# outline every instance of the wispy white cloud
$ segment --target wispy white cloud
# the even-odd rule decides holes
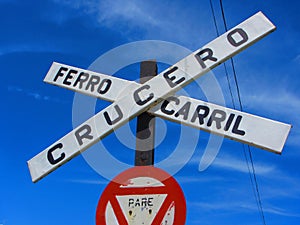
[[[97,20],[100,25],[109,27],[113,29],[115,24],[126,24],[127,26],[132,28],[138,26],[153,26],[160,25],[150,14],[149,6],[147,9],[146,5],[149,3],[140,1],[132,0],[134,1],[127,1],[115,0],[116,1],[100,0],[53,0],[54,2],[59,4],[63,4],[75,9],[82,10],[86,14],[90,16],[96,16]]]
[[[128,1],[126,2],[118,0],[113,1],[99,1],[98,10],[99,8],[99,15],[98,19],[99,23],[104,24],[111,26],[116,23],[123,21],[123,23],[129,23],[135,26],[143,27],[146,26],[161,26],[157,19],[156,19],[148,12],[151,12],[149,6],[145,5],[140,1]]]
[[[249,173],[247,165],[245,160],[227,156],[223,157],[218,157],[214,162],[212,166],[223,169],[231,170],[233,171],[245,173]],[[276,169],[276,167],[272,165],[270,165],[259,163],[255,163],[255,168],[256,174],[261,175],[267,175],[274,172]]]
[[[300,217],[300,213],[296,213],[296,212],[294,213],[286,210],[279,207],[275,207],[272,206],[268,207],[264,207],[264,212],[265,212],[277,215],[291,217]]]
[[[278,171],[278,169],[275,173],[267,177],[264,177],[264,179],[261,190],[262,192],[262,196],[263,200],[267,200],[282,199],[286,200],[289,199],[300,199],[300,182],[298,178],[293,174],[290,174],[286,172]]]
[[[300,217],[300,213],[296,212],[287,211],[286,209],[279,207],[269,205],[265,205],[263,208],[263,212],[265,213],[269,213],[275,215],[283,216],[288,217]],[[247,209],[250,210],[257,211],[257,206],[253,204],[254,205],[249,205],[251,204],[247,205]]]
[[[103,26],[120,33],[127,37],[129,41],[140,39],[162,39],[162,40],[178,42],[187,44],[188,47],[199,48],[199,41],[201,42],[203,37],[207,37],[210,30],[214,35],[214,31],[209,23],[201,24],[196,21],[207,19],[207,10],[203,4],[203,12],[199,13],[200,8],[194,12],[187,13],[178,2],[170,1],[140,1],[136,0],[128,1],[117,0],[113,1],[105,0],[89,0],[85,1],[81,0],[77,0],[73,1],[69,0],[53,0],[54,2],[66,5],[74,9],[82,10],[87,15],[97,20],[99,26]]]
[[[251,209],[252,211],[255,206],[254,204],[253,206],[249,204],[244,202],[236,201],[231,200],[229,204],[224,198],[223,201],[213,202],[214,201],[208,202],[198,202],[200,201],[194,202],[190,202],[190,206],[191,205],[195,207],[200,208],[206,211],[213,210],[224,210],[232,212],[243,211]],[[254,209],[257,210],[257,209],[258,208]]]
[[[66,182],[77,183],[84,184],[99,185],[107,185],[109,181],[102,180],[86,179],[69,179],[65,180]]]
[[[42,43],[32,43],[26,42],[28,43],[20,43],[6,44],[2,46],[0,44],[0,56],[4,56],[8,54],[19,53],[46,53],[44,52],[51,53],[57,53],[62,51],[58,48],[58,47],[51,44],[52,43],[47,43],[47,45],[46,45]]]
[[[248,174],[249,173],[248,168],[246,162],[244,158],[237,158],[227,154],[225,154],[223,152],[222,156],[217,156],[217,157],[213,162],[211,166],[212,167],[224,170],[230,170],[236,172],[246,173]],[[255,163],[255,168],[256,174],[261,175],[267,175],[273,173],[277,170],[276,166],[260,163]],[[200,160],[198,159],[200,158],[193,158],[190,162],[190,163],[198,165]]]
[[[299,64],[300,64],[300,54],[296,56],[293,61]]]
[[[230,202],[225,202],[227,201],[223,199],[223,201],[213,202],[190,202],[189,204],[193,206],[201,209],[204,211],[217,210],[221,210],[233,213],[239,212],[252,211],[258,211],[257,205],[246,202],[236,201],[231,200]],[[291,217],[300,217],[300,214],[291,212],[279,207],[269,206],[264,206],[263,209],[264,213],[268,213],[276,215]]]
[[[248,92],[247,98],[247,102],[249,102],[251,107],[251,105],[253,105],[258,106],[263,109],[275,114],[280,115],[284,114],[289,116],[294,117],[300,112],[300,97],[298,96],[294,93],[290,92],[286,89],[281,88],[274,91],[274,88],[269,88],[263,92],[258,93],[252,92]]]
[[[263,177],[263,183],[260,183],[262,188],[262,198],[266,200],[271,199],[277,198],[282,199],[288,198],[293,199],[299,199],[300,193],[300,181],[296,178],[294,174],[290,174],[288,171],[284,171],[273,164],[259,162],[255,161],[254,164],[255,172],[256,176]],[[220,154],[215,160],[211,166],[212,167],[223,171],[226,170],[231,171],[234,173],[238,172],[239,173],[249,174],[248,167],[246,162],[244,158],[239,158],[223,153],[221,157]],[[199,161],[196,157],[191,160],[191,163],[198,165]],[[192,183],[192,178],[190,178]],[[206,181],[209,182],[209,180]]]
[[[62,100],[61,99],[52,97],[38,93],[37,91],[27,90],[17,86],[8,86],[7,89],[9,92],[13,92],[22,94],[28,96],[26,97],[34,98],[36,100],[50,101],[53,102],[65,104],[67,102]]]
[[[179,182],[179,183],[183,184],[184,183],[203,183],[208,182],[223,181],[224,179],[224,178],[217,176],[206,177],[196,176],[177,176],[176,178]]]

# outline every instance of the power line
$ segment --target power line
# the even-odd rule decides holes
[[[250,167],[249,162],[247,157],[245,145],[243,144],[244,155],[250,177],[251,184],[252,188],[255,198],[258,209],[260,213],[263,224],[266,225],[265,217],[264,214],[261,201],[256,174],[252,155],[251,150],[249,145],[247,145],[248,153],[251,164],[251,170]],[[233,71],[234,79],[235,84],[237,92],[239,105],[241,111],[243,111],[243,108],[241,98],[240,91],[238,83],[237,76],[234,63],[233,58],[230,58],[232,70]],[[229,79],[228,71],[225,62],[224,65],[225,73],[226,75],[232,102],[234,109],[236,109],[233,96],[232,91],[231,85]],[[216,19],[214,8],[212,2],[212,0],[210,0],[210,5],[213,17],[214,25],[216,30],[217,36],[219,36],[219,32],[217,24]],[[220,4],[223,22],[224,24],[225,30],[228,31],[225,14],[223,5],[222,0],[220,0]],[[253,174],[253,178],[252,179],[251,173]]]
[[[259,191],[258,184],[256,176],[255,168],[254,166],[253,159],[250,147],[251,146],[247,145],[248,154],[250,159],[252,172],[255,186],[255,191],[253,191],[255,196],[256,202],[257,202],[263,224],[266,225],[266,223],[262,205],[261,199]],[[240,109],[242,112],[243,110],[238,82],[235,68],[233,58],[230,58],[231,63],[234,76],[235,83],[237,91]],[[227,32],[227,29],[228,31],[226,20],[223,4],[222,0],[220,0],[220,4],[224,26]],[[247,157],[245,157],[247,164],[249,173],[250,175],[249,167],[249,163]],[[245,145],[243,144],[244,153],[246,153]],[[252,188],[254,189],[253,185],[252,176],[251,178]]]
[[[243,111],[242,103],[241,100],[240,91],[239,89],[237,77],[235,68],[233,58],[231,57],[230,59],[233,72],[234,76],[234,79],[237,91],[238,97],[239,102],[240,110]],[[227,24],[225,16],[225,12],[224,11],[222,0],[220,0],[220,4],[222,15],[222,17],[224,25],[226,31],[228,31]]]
[[[232,88],[231,88],[229,76],[227,68],[226,63],[223,63],[224,69],[225,72],[228,85],[231,98],[231,101],[234,108],[236,108],[235,105],[234,99],[233,97]],[[212,0],[210,0],[210,5],[213,17],[214,25],[216,30],[217,36],[217,37],[220,36],[220,32],[219,32],[216,20],[215,12],[213,7]]]

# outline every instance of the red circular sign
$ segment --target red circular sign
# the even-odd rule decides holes
[[[128,169],[117,176],[107,185],[99,201],[96,213],[96,225],[142,225],[140,224],[149,225],[166,224],[181,225],[185,225],[186,215],[186,205],[184,195],[179,185],[173,177],[164,171],[152,166],[139,166]]]

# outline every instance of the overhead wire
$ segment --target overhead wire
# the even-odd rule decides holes
[[[231,101],[233,106],[235,109],[235,105],[232,89],[230,83],[229,75],[226,64],[224,62],[223,64],[225,73],[227,82],[228,83],[229,93],[230,91]],[[210,5],[213,17],[214,24],[216,31],[217,37],[221,35],[220,34],[217,24],[216,19],[215,12],[212,2],[212,0],[210,0]]]
[[[243,144],[244,156],[246,161],[248,172],[249,172],[252,189],[254,194],[256,203],[262,220],[263,225],[266,225],[266,222],[263,209],[257,180],[256,175],[253,159],[250,147],[251,146],[247,145],[247,150],[249,151],[246,151],[245,144]],[[236,72],[233,58],[230,58],[230,59],[232,70],[234,76],[234,80],[237,93],[238,101],[240,110],[243,111],[243,107],[241,99],[240,90],[238,83],[237,74]],[[231,99],[234,109],[236,109],[235,102],[234,104],[234,99],[230,82],[228,71],[225,62],[224,65],[224,69],[226,76],[230,94],[231,95]],[[220,35],[216,20],[215,11],[213,5],[212,0],[210,0],[210,5],[213,17],[214,24],[216,31],[218,37]],[[221,7],[222,18],[225,30],[228,31],[226,19],[222,0],[220,0],[220,9]],[[248,153],[251,164],[249,166],[249,161],[247,156],[247,152]]]
[[[258,209],[259,209],[262,221],[263,224],[266,225],[266,222],[263,209],[260,195],[258,185],[253,159],[251,150],[249,145],[247,145],[248,154],[250,159],[251,165],[251,170],[253,177],[255,186],[254,195],[256,196],[255,198],[258,205]],[[237,89],[238,100],[239,102],[240,110],[243,111],[243,108],[241,98],[240,91],[238,83],[237,76],[236,72],[233,58],[230,58],[231,63],[234,77],[236,89]],[[226,31],[228,31],[227,24],[226,20],[225,13],[222,0],[220,0],[220,4],[224,26]],[[247,158],[248,157],[245,157],[248,168],[249,171],[249,162]],[[243,149],[246,156],[246,154],[245,143],[244,145],[243,143]],[[250,175],[250,179],[252,184],[252,187],[254,190],[252,178]]]
[[[237,90],[238,99],[241,112],[242,111],[243,111],[242,103],[241,100],[240,91],[239,89],[237,77],[235,68],[233,59],[231,56],[230,60],[234,76],[235,85]],[[220,0],[220,4],[222,16],[223,23],[225,28],[226,33],[228,30],[225,14],[223,6],[222,0]]]

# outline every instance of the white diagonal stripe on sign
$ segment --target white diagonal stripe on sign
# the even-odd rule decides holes
[[[156,116],[172,121],[219,135],[273,152],[277,153],[281,153],[291,127],[290,125],[231,109],[184,96],[175,96],[166,100],[147,111]],[[121,96],[122,89],[130,85],[137,88],[142,86],[141,84],[107,75],[54,62],[51,67],[44,80],[45,82],[69,89],[78,92],[105,100],[113,102],[117,100],[118,96]],[[111,84],[107,92],[99,93],[98,88],[91,88],[89,81],[94,77],[99,79],[96,83],[101,90],[104,90],[103,81],[109,80]],[[85,85],[76,85],[76,81],[80,78],[80,74],[88,74],[89,78],[85,80]],[[209,121],[216,112],[222,117],[220,122],[212,121],[211,126]],[[69,83],[64,82],[69,71],[77,71]],[[203,124],[199,119],[199,111],[206,109],[208,113],[203,119]],[[67,71],[61,79],[56,79],[57,75],[63,68]],[[246,133],[242,134],[237,129],[241,129]],[[194,116],[198,113],[198,119]],[[186,110],[180,114],[182,109]],[[171,104],[166,103],[170,100]],[[167,111],[166,107],[170,108]]]
[[[275,26],[260,12],[259,12],[237,26],[211,42],[202,48],[196,51],[161,73],[138,88],[129,88],[128,95],[119,99],[76,128],[49,147],[28,161],[28,164],[33,182],[37,181],[45,176],[109,134],[132,118],[145,111],[180,89],[226,60],[254,43],[274,30]],[[178,68],[182,68],[185,72],[183,75]],[[236,35],[240,38],[235,39]]]
[[[199,129],[222,136],[234,140],[257,147],[279,154],[281,153],[291,127],[291,125],[253,115],[203,101],[190,98],[183,96],[171,96],[164,101],[153,107],[148,112],[156,116]]]
[[[71,90],[94,97],[96,97],[108,101],[112,102],[116,101],[124,87],[136,85],[135,87],[141,86],[138,83],[115,77],[87,70],[82,69],[75,67],[55,62],[53,62],[45,78],[44,77],[44,82],[51,84]]]

